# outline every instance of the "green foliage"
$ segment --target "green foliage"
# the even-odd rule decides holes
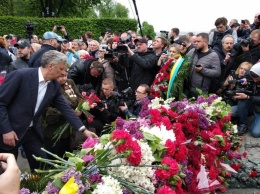
[[[118,19],[111,19],[107,18],[97,19],[91,19],[69,18],[40,18],[22,17],[0,16],[1,23],[0,24],[0,35],[8,34],[11,33],[17,35],[21,37],[25,37],[26,35],[25,30],[25,26],[27,21],[36,22],[39,24],[34,25],[34,33],[40,37],[47,31],[51,31],[54,25],[61,26],[59,25],[64,25],[71,39],[72,38],[78,38],[78,35],[83,34],[87,31],[93,32],[95,40],[99,38],[100,34],[104,32],[106,28],[110,28],[113,31],[117,31],[121,32],[127,30],[125,29],[130,29],[137,30],[137,21],[133,19],[122,18]],[[57,32],[57,34],[62,35],[61,32]]]
[[[142,24],[142,28],[143,36],[148,35],[150,35],[152,38],[153,40],[155,38],[156,34],[154,30],[154,27],[147,22],[145,20]],[[141,34],[139,29],[138,34]]]
[[[178,100],[182,100],[185,96],[184,97],[183,91],[185,79],[187,79],[190,73],[190,69],[191,62],[190,64],[190,59],[186,57],[184,57],[184,60],[178,72],[173,85],[172,87],[170,96],[173,97],[174,97]]]

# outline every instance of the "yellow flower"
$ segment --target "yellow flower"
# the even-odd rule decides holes
[[[78,184],[74,183],[75,180],[74,177],[75,176],[71,177],[68,181],[62,188],[59,193],[60,194],[77,194],[77,192],[79,188]]]

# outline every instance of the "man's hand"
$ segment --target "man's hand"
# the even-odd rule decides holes
[[[202,70],[203,66],[202,64],[199,66],[195,66],[195,70],[196,72],[200,72]]]
[[[95,133],[90,131],[86,129],[87,130],[84,130],[83,134],[85,134],[83,135],[87,137],[98,138],[98,137]]]
[[[1,187],[0,194],[7,193],[19,193],[20,189],[20,179],[21,173],[17,164],[15,158],[13,154],[1,153],[0,154],[0,159],[4,173],[0,175],[0,180],[1,184],[0,189]]]
[[[3,140],[4,144],[14,147],[15,147],[16,143],[17,142],[14,142],[19,140],[15,132],[13,131],[11,131],[11,132],[3,134]]]
[[[233,98],[238,100],[247,99],[248,97],[248,95],[244,93],[236,93],[236,94]]]
[[[125,102],[124,105],[125,106],[119,106],[119,108],[122,112],[128,108]]]

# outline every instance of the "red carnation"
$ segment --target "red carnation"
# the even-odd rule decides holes
[[[251,177],[252,178],[257,176],[257,171],[256,170],[252,170],[250,174],[249,173],[249,177]]]
[[[157,190],[156,194],[176,194],[176,192],[174,191],[169,187],[165,185],[161,187],[157,189]]]
[[[129,161],[132,165],[136,166],[140,164],[141,162],[142,155],[141,152],[141,147],[139,145],[136,141],[132,141],[130,145],[129,149],[133,151],[132,152],[131,155],[127,157],[128,163]]]
[[[166,149],[167,153],[167,155],[172,157],[172,155],[173,157],[176,150],[176,143],[172,141],[169,139],[168,139],[165,144]]]
[[[243,157],[246,158],[247,158],[247,153],[245,152],[243,152]]]
[[[183,162],[186,158],[189,150],[187,148],[185,144],[181,144],[179,147],[178,151],[175,153],[175,159],[179,162]]]
[[[177,174],[179,169],[178,164],[176,160],[169,157],[165,157],[164,159],[163,157],[161,164],[166,168],[156,170],[155,174],[160,178],[163,180],[165,180],[172,176],[173,176]]]
[[[172,125],[171,122],[167,116],[163,116],[165,117],[162,117],[161,121],[164,126],[166,126],[167,131],[168,130],[172,129]]]

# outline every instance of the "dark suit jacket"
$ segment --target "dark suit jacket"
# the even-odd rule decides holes
[[[62,114],[68,122],[72,125],[74,129],[79,129],[83,124],[73,111],[68,105],[65,101],[60,91],[60,85],[57,80],[53,80],[48,84],[47,88],[46,93],[40,106],[37,112],[34,114],[37,99],[39,82],[38,73],[38,68],[26,68],[24,69],[20,69],[12,72],[7,75],[4,83],[0,87],[0,134],[4,134],[12,131],[13,129],[17,135],[19,139],[16,145],[18,145],[27,131],[27,130],[32,120],[33,122],[34,129],[39,138],[40,141],[43,141],[43,132],[39,122],[39,118],[43,112],[49,105],[52,101],[55,106]],[[13,148],[3,143],[3,135],[0,138],[0,146],[2,149],[9,150]]]

